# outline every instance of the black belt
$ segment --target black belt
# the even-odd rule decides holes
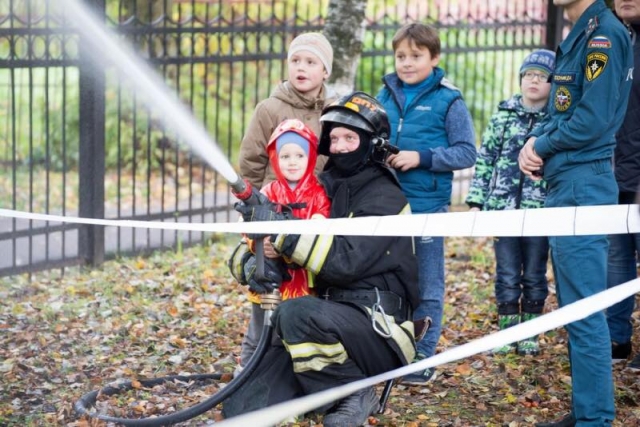
[[[375,303],[379,304],[387,315],[393,316],[398,324],[411,319],[411,311],[408,305],[402,297],[395,293],[390,291],[372,290],[356,289],[358,290],[348,290],[337,288],[328,288],[322,296],[325,299],[337,302],[344,302],[357,304],[372,308]]]

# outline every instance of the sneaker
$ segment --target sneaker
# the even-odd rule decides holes
[[[534,427],[575,427],[577,423],[575,418],[572,413],[566,416],[560,420],[555,422],[548,422],[536,423]]]
[[[611,349],[612,361],[614,364],[625,360],[631,355],[632,348],[631,347],[631,342],[621,343],[614,342],[612,341],[611,345]]]
[[[347,427],[360,426],[367,422],[369,416],[375,413],[379,407],[379,402],[373,387],[369,387],[358,391],[346,397],[337,403],[323,418],[323,427]]]
[[[628,370],[635,372],[640,372],[640,353],[639,353],[628,363],[627,364],[625,369]]]
[[[427,369],[410,374],[407,375],[401,378],[399,382],[405,385],[425,385],[430,382],[435,380],[437,376],[436,372],[434,368],[427,368]],[[422,360],[427,357],[421,353],[418,353],[414,359],[414,363]]]
[[[423,386],[433,381],[437,378],[437,374],[434,368],[428,368],[423,371],[418,372],[410,374],[405,376],[401,379],[400,383],[406,385]]]

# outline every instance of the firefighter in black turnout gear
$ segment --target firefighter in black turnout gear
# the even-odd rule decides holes
[[[413,360],[415,352],[414,325],[412,321],[412,309],[418,303],[417,278],[418,270],[411,237],[300,235],[279,234],[270,236],[273,245],[285,258],[315,274],[315,289],[318,296],[309,296],[283,301],[275,311],[272,318],[274,330],[282,342],[270,346],[255,372],[235,394],[224,402],[223,413],[227,418],[382,373],[408,364]],[[324,109],[321,119],[322,128],[318,152],[329,156],[329,160],[319,178],[332,202],[330,218],[341,218],[409,214],[409,205],[392,171],[385,166],[388,149],[389,124],[386,113],[377,100],[362,92],[355,92],[340,99]],[[329,427],[362,425],[378,408],[378,400],[371,386],[318,410],[325,413],[322,425]]]

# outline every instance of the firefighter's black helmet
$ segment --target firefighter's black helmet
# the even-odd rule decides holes
[[[330,132],[336,123],[345,125],[365,131],[371,135],[372,139],[379,138],[388,140],[390,133],[390,127],[386,111],[379,101],[364,92],[354,92],[340,98],[331,104],[325,107],[320,118],[321,126],[321,132],[318,150],[319,154],[329,155],[330,139]]]

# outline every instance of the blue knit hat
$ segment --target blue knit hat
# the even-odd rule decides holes
[[[524,60],[520,68],[520,75],[522,75],[528,70],[534,69],[549,74],[553,73],[555,66],[555,52],[544,49],[539,49],[529,54]]]
[[[284,145],[292,143],[297,145],[301,147],[307,156],[309,155],[309,142],[303,137],[297,133],[292,131],[288,131],[279,136],[276,141],[276,152],[280,153],[279,152]]]

